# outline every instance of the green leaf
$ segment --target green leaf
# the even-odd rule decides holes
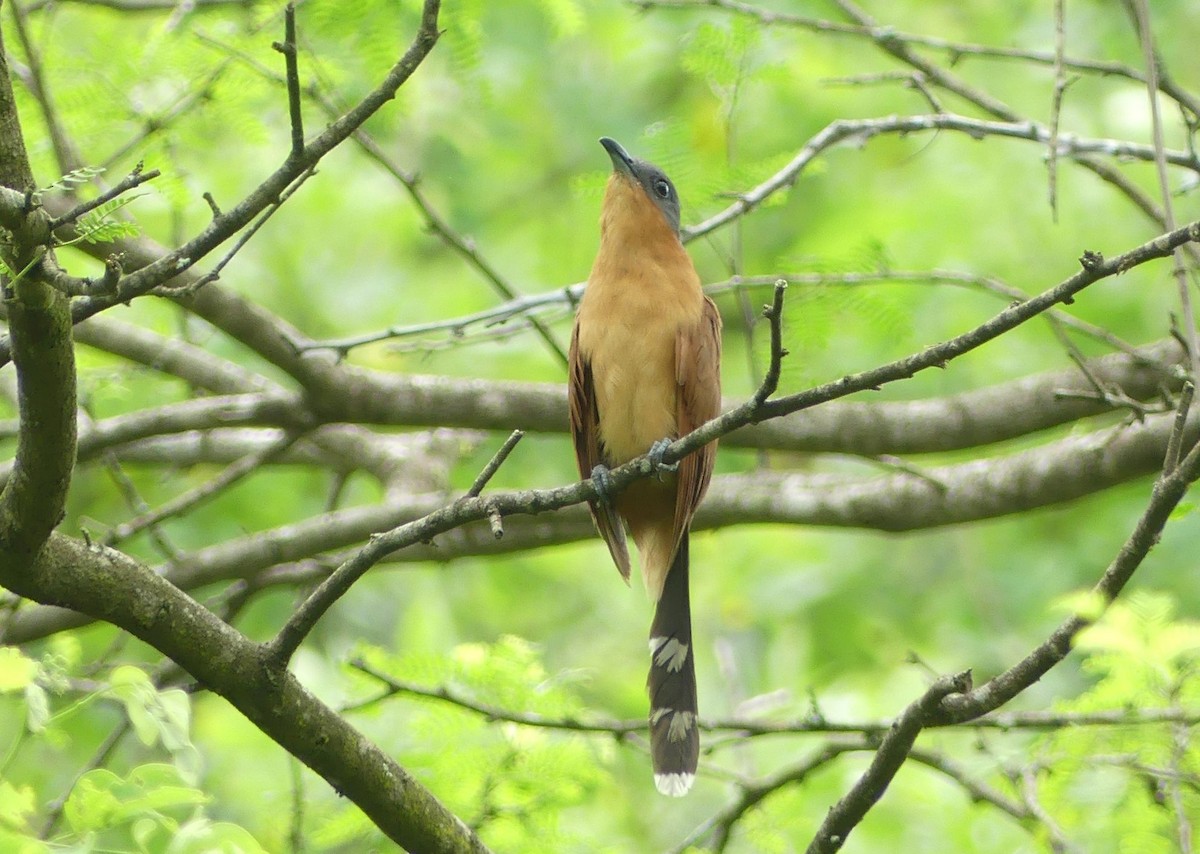
[[[25,692],[26,710],[26,726],[31,733],[39,733],[44,730],[51,716],[48,693],[42,687],[35,682],[31,682],[26,688]]]
[[[0,850],[12,854],[46,854],[52,850],[48,844],[37,839],[0,827]],[[53,849],[60,852],[63,849]]]
[[[51,184],[37,191],[35,195],[39,197],[43,193],[59,190],[64,191],[73,191],[77,186],[91,182],[95,178],[106,171],[105,167],[99,166],[84,166],[67,173]]]
[[[0,693],[14,692],[23,690],[32,682],[38,671],[38,665],[36,661],[27,657],[14,647],[0,647]]]
[[[35,804],[35,795],[33,789],[29,786],[25,785],[18,787],[6,780],[0,780],[0,827],[4,827],[17,830],[27,827],[29,818],[34,814]]]
[[[136,819],[132,824],[130,830],[131,835],[142,851],[148,852],[154,849],[155,837],[161,833],[161,825],[156,819],[147,817]]]
[[[111,242],[120,238],[135,236],[140,233],[140,228],[134,223],[124,220],[116,220],[111,218],[114,213],[130,204],[135,200],[146,194],[133,194],[109,201],[79,219],[76,225],[79,235],[74,242],[81,240],[91,244]]]
[[[153,763],[136,767],[125,779],[106,769],[95,769],[84,774],[76,785],[66,805],[65,814],[72,828],[78,831],[99,830],[132,823],[147,817],[175,832],[175,822],[163,813],[176,808],[191,808],[206,803],[210,798],[201,790],[183,784],[178,771],[171,765]],[[138,832],[144,834],[144,826],[138,825]]]
[[[540,4],[544,12],[551,22],[559,38],[573,36],[582,29],[584,24],[584,15],[579,3],[574,0],[540,0]]]
[[[232,854],[266,854],[266,851],[248,831],[237,825],[225,822],[211,822],[201,817],[188,822],[177,830],[165,854]]]
[[[113,671],[110,681],[109,694],[123,703],[126,714],[140,741],[147,747],[159,742],[172,753],[191,748],[190,732],[190,700],[186,692],[179,689],[158,690],[144,671],[132,666],[122,666]]]
[[[121,778],[109,770],[101,768],[91,770],[82,776],[73,789],[64,809],[64,815],[72,829],[78,832],[106,827],[110,824],[110,819],[119,807],[120,802],[113,790],[122,784]]]
[[[181,689],[170,689],[157,693],[158,709],[162,714],[157,718],[160,737],[164,747],[174,752],[190,745],[190,699],[187,693]]]
[[[1180,501],[1172,511],[1169,518],[1173,522],[1184,518],[1196,512],[1197,507],[1197,503],[1189,501]]]
[[[760,36],[758,27],[741,19],[734,19],[730,26],[726,27],[707,22],[700,25],[690,36],[681,58],[683,67],[697,76],[704,78],[717,90],[731,91],[733,86],[746,75],[746,58]]]

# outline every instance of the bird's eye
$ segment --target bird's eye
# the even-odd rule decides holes
[[[654,182],[654,190],[659,197],[665,199],[669,198],[671,193],[671,187],[668,181],[664,179],[659,179]]]

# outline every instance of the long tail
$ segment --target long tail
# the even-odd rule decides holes
[[[665,580],[650,632],[651,665],[647,682],[650,700],[650,745],[656,788],[663,794],[677,797],[685,795],[693,784],[698,763],[697,696],[691,629],[688,578],[688,533],[684,532],[679,547]]]

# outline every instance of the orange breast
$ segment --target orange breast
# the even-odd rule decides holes
[[[676,347],[680,329],[698,322],[704,303],[698,275],[676,235],[642,189],[616,176],[609,183],[603,212],[601,246],[579,309],[579,348],[582,356],[590,362],[600,424],[600,438],[613,466],[645,453],[654,441],[676,435]]]

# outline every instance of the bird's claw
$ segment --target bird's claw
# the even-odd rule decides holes
[[[654,468],[657,477],[661,480],[663,474],[676,472],[679,466],[678,462],[667,464],[662,461],[665,453],[672,443],[672,439],[664,438],[653,443],[647,453],[647,457]]]
[[[610,471],[608,467],[598,463],[593,469],[591,473],[591,478],[593,485],[596,490],[599,503],[606,506],[611,506],[612,502],[612,495]]]

